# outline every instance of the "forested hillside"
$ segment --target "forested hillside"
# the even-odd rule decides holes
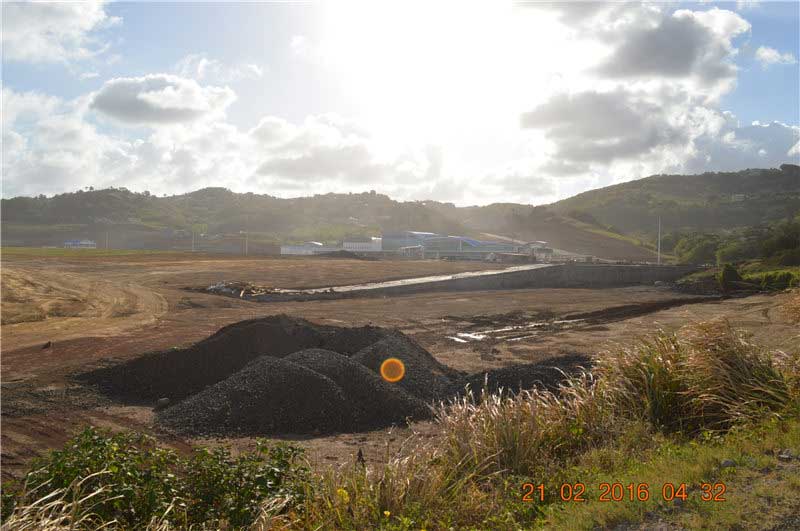
[[[85,190],[48,197],[2,199],[2,236],[4,245],[58,245],[68,238],[112,238],[112,247],[181,248],[177,240],[189,238],[192,231],[220,241],[231,238],[230,251],[237,251],[240,231],[247,231],[255,245],[275,245],[285,242],[310,240],[335,241],[347,236],[370,235],[393,230],[419,230],[484,237],[487,233],[527,240],[546,240],[556,247],[579,253],[614,258],[646,259],[652,257],[659,215],[662,220],[665,251],[672,251],[681,239],[700,234],[723,234],[749,227],[765,226],[795,217],[800,210],[800,166],[784,165],[779,169],[747,170],[734,173],[710,173],[699,175],[660,175],[586,192],[551,205],[536,207],[511,203],[466,207],[432,201],[399,202],[377,193],[330,194],[288,199],[253,193],[238,194],[222,188],[208,188],[181,195],[162,197],[120,189]]]
[[[553,204],[552,209],[561,214],[580,219],[586,222],[600,225],[614,232],[629,234],[645,233],[654,234],[657,229],[657,218],[661,217],[663,230],[715,230],[758,225],[792,217],[800,210],[800,167],[786,164],[779,169],[751,169],[733,173],[707,173],[700,175],[658,175],[586,192]]]

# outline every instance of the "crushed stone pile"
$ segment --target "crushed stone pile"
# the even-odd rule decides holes
[[[523,390],[529,390],[535,387],[554,391],[567,375],[576,375],[584,368],[589,368],[592,364],[592,359],[577,353],[565,356],[549,358],[540,362],[529,364],[519,364],[472,374],[462,380],[457,386],[456,393],[463,395],[466,385],[477,397],[485,387],[490,394],[497,394],[501,389],[506,393],[516,394]]]
[[[363,365],[339,353],[321,349],[308,349],[288,355],[285,359],[328,377],[340,387],[346,399],[353,409],[353,418],[350,426],[355,429],[370,429],[387,425],[403,423],[406,418],[423,418],[429,415],[429,409],[423,401],[409,393],[398,384],[387,382]]]
[[[536,364],[515,366],[467,375],[442,364],[417,343],[399,331],[370,326],[350,328],[318,325],[300,318],[279,315],[233,323],[190,347],[159,352],[79,375],[79,379],[94,385],[107,394],[127,402],[157,404],[156,422],[169,430],[189,435],[221,435],[318,434],[376,429],[431,417],[430,403],[458,396],[467,384],[479,391],[487,380],[490,392],[502,388],[515,392],[538,385],[554,386],[564,377],[561,371],[570,372],[591,362],[582,356],[555,358]],[[388,358],[399,358],[405,366],[404,378],[394,384],[380,377],[380,365]]]
[[[288,361],[267,356],[262,356],[254,360],[235,374],[180,402],[159,412],[156,417],[161,424],[187,434],[227,434],[255,435],[274,433],[327,433],[340,430],[346,424],[345,420],[353,416],[353,412],[340,387],[327,377],[310,369]]]
[[[376,327],[345,328],[312,324],[306,320],[282,315],[242,321],[224,327],[211,336],[187,348],[151,353],[124,363],[86,373],[78,378],[97,386],[107,394],[149,402],[164,397],[174,402],[196,393],[238,371],[254,359],[263,355],[280,358],[297,351],[315,347],[326,348],[349,355],[378,340],[387,332]]]
[[[431,354],[412,339],[397,331],[393,331],[386,334],[384,338],[362,349],[353,356],[353,360],[365,366],[379,374],[381,365],[384,360],[391,357],[401,360],[405,366],[405,376],[398,384],[411,394],[426,401],[440,400],[447,397],[451,392],[454,384],[464,377],[461,373],[442,364],[434,358]]]

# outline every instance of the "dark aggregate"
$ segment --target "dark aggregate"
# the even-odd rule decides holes
[[[284,359],[315,371],[329,378],[339,386],[353,410],[352,429],[372,429],[402,423],[408,418],[420,419],[430,416],[430,410],[422,400],[410,394],[400,384],[387,382],[363,365],[339,353],[321,349],[309,349],[290,354]]]
[[[210,337],[187,348],[158,352],[78,376],[105,394],[124,401],[153,404],[162,399],[155,418],[159,424],[178,433],[193,435],[221,435],[318,434],[376,429],[432,416],[429,404],[454,397],[464,392],[466,386],[478,391],[487,383],[490,392],[502,389],[513,392],[537,386],[554,388],[563,377],[562,371],[570,373],[590,364],[589,358],[577,355],[549,359],[541,363],[515,366],[467,375],[443,365],[415,341],[396,330],[371,327],[348,328],[317,325],[302,319],[279,315],[245,321],[226,326]],[[405,377],[398,383],[385,382],[379,373],[381,363],[390,356],[402,360],[406,368]]]
[[[258,357],[265,355],[280,358],[297,351],[315,347],[326,348],[350,355],[383,337],[386,332],[374,326],[347,328],[317,325],[303,319],[280,315],[243,321],[223,327],[211,336],[189,347],[151,353],[124,363],[102,368],[80,375],[77,379],[96,385],[106,394],[147,403],[166,397],[174,402],[201,391],[233,374]]]
[[[566,356],[550,358],[533,364],[519,364],[472,374],[460,381],[457,387],[457,393],[462,394],[467,385],[477,395],[485,388],[491,394],[495,394],[501,391],[514,394],[537,387],[554,391],[563,380],[565,374],[572,375],[579,373],[583,368],[589,368],[592,363],[591,359],[578,353]]]
[[[411,394],[425,401],[433,401],[443,399],[450,395],[454,384],[462,378],[462,374],[438,362],[431,354],[412,339],[397,331],[391,331],[382,339],[364,348],[353,356],[353,360],[364,365],[379,375],[382,361],[390,357],[399,358],[404,364],[406,369],[404,378],[398,384]]]
[[[235,433],[245,435],[255,435],[275,433],[322,434],[340,430],[353,415],[353,409],[338,385],[322,374],[288,361],[268,356],[263,356],[254,360],[243,369],[224,380],[158,413],[157,417],[159,422],[182,433],[197,434]]]

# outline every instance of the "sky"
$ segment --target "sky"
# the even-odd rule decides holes
[[[92,187],[121,187],[159,195],[183,193],[210,186],[283,197],[374,190],[400,200],[431,199],[465,205],[513,202],[544,204],[595,188],[661,173],[696,173],[770,167],[800,162],[800,2],[484,2],[340,1],[299,3],[6,2],[2,3],[2,197],[50,195]]]

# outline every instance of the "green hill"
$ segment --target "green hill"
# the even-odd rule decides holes
[[[287,199],[252,193],[238,194],[222,188],[209,188],[171,197],[158,197],[121,188],[67,193],[49,197],[20,197],[2,200],[2,245],[34,246],[61,245],[65,239],[90,238],[102,245],[109,236],[111,248],[189,248],[192,231],[205,234],[209,250],[240,252],[240,231],[248,231],[253,252],[276,252],[279,243],[309,240],[336,241],[348,236],[367,235],[396,230],[422,230],[482,238],[507,237],[524,240],[547,240],[552,246],[578,253],[618,259],[651,259],[657,220],[661,216],[665,236],[669,233],[674,245],[680,232],[704,231],[713,232],[765,224],[795,216],[800,209],[800,167],[785,164],[779,169],[747,170],[734,173],[710,173],[699,175],[660,175],[586,192],[544,207],[507,203],[467,207],[433,201],[399,202],[378,193],[329,194]]]
[[[779,169],[751,169],[733,173],[707,173],[700,175],[658,175],[586,192],[553,204],[552,209],[557,212],[619,233],[653,235],[657,230],[657,218],[662,217],[662,230],[697,230],[712,231],[765,224],[794,216],[800,209],[800,166],[784,165]]]

